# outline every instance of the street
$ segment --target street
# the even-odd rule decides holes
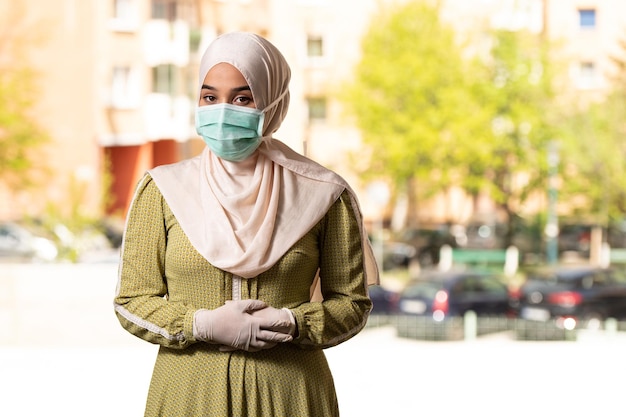
[[[326,351],[335,379],[342,417],[405,416],[435,415],[440,416],[583,416],[587,415],[624,416],[624,406],[620,378],[626,371],[626,339],[620,334],[611,336],[595,333],[580,335],[578,342],[515,342],[504,334],[463,342],[428,342],[398,338],[392,326],[366,329],[350,341]],[[157,347],[140,340],[122,330],[113,314],[112,299],[115,290],[116,270],[115,265],[15,266],[0,265],[0,325],[4,332],[0,336],[0,387],[2,416],[141,416]]]

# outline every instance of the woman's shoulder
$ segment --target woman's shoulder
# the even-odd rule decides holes
[[[137,183],[134,194],[133,200],[137,200],[158,199],[161,197],[161,193],[154,180],[149,172],[145,172],[141,179]]]
[[[201,156],[199,154],[198,156],[173,163],[169,164],[160,165],[147,171],[147,173],[153,178],[157,180],[163,176],[174,176],[178,178],[181,175],[187,174],[191,171],[195,171],[199,170],[200,166],[200,160]]]

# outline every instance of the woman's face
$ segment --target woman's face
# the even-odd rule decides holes
[[[241,72],[232,65],[225,63],[218,63],[210,69],[205,77],[201,90],[200,99],[198,105],[201,106],[223,103],[252,108],[256,108],[253,98],[251,90]]]

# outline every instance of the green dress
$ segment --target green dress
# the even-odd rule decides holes
[[[270,269],[254,278],[241,280],[240,299],[260,299],[274,307],[291,309],[297,321],[297,334],[293,341],[259,352],[220,352],[219,346],[195,340],[192,331],[193,313],[200,308],[215,309],[233,297],[233,275],[213,266],[193,248],[152,179],[147,175],[138,186],[128,217],[123,247],[115,305],[116,314],[122,326],[136,336],[160,346],[153,372],[144,416],[191,416],[326,417],[339,415],[333,378],[322,349],[334,346],[352,337],[364,327],[371,307],[364,276],[360,231],[346,190],[332,206],[327,214]],[[310,289],[319,267],[324,302],[310,302]]]

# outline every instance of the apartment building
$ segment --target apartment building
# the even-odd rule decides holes
[[[46,148],[46,162],[55,174],[40,189],[17,195],[0,191],[0,219],[41,214],[49,204],[64,207],[78,202],[86,212],[123,215],[131,199],[135,184],[146,169],[196,155],[204,146],[194,132],[193,123],[199,54],[217,34],[233,30],[253,31],[268,37],[283,51],[292,68],[291,105],[288,117],[276,136],[294,148],[340,173],[359,189],[367,188],[351,170],[345,155],[360,144],[359,132],[343,118],[340,104],[334,100],[332,92],[350,77],[351,67],[358,61],[360,38],[380,8],[395,0],[28,0],[20,2],[1,1],[18,8],[17,16],[26,28],[35,28],[43,34],[41,42],[33,45],[29,54],[32,65],[38,71],[37,84],[36,119],[51,135],[54,144]],[[616,43],[626,35],[626,2],[618,0],[444,0],[443,17],[461,30],[469,30],[478,23],[511,27],[528,27],[564,42],[571,64],[568,76],[575,90],[593,94],[607,90],[611,68],[610,56],[619,52]],[[449,206],[448,195],[434,200],[430,212],[438,213],[437,206]],[[363,191],[361,197],[366,216],[372,215],[370,197]],[[102,188],[109,182],[113,199],[104,205]]]

